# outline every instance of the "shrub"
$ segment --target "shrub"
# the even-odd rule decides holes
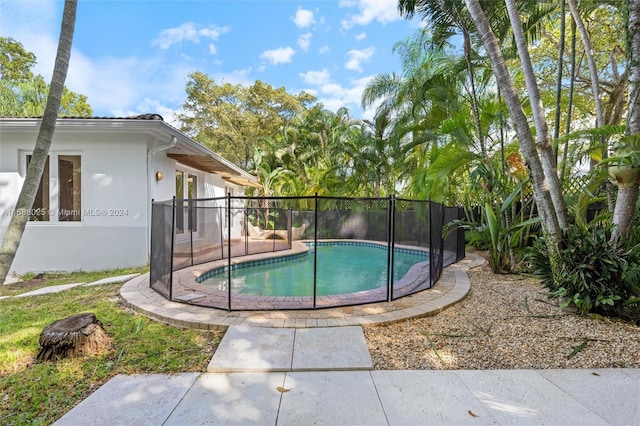
[[[553,296],[565,298],[564,306],[571,304],[575,305],[581,313],[596,311],[602,313],[614,313],[630,300],[633,295],[637,295],[638,288],[634,281],[640,274],[640,246],[636,245],[629,247],[624,244],[610,244],[611,229],[595,228],[587,228],[573,224],[563,235],[562,241],[559,245],[557,255],[550,252],[544,239],[540,238],[535,241],[528,256],[534,274],[540,277],[544,285],[551,290]]]

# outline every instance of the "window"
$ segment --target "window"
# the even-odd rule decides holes
[[[58,158],[58,181],[59,189],[58,220],[63,221],[76,222],[81,220],[81,179],[80,156],[74,155],[60,155]]]
[[[176,201],[176,233],[180,234],[186,231],[197,232],[197,208],[196,203],[192,201],[188,201],[188,205],[185,205],[185,201]],[[176,200],[191,199],[196,199],[198,182],[197,176],[193,175],[181,170],[176,170]]]
[[[66,155],[53,153],[46,160],[42,178],[35,197],[30,217],[30,221],[45,221],[78,222],[82,220],[81,199],[81,155]],[[26,155],[26,165],[30,163],[33,155]],[[50,167],[53,162],[54,166]]]
[[[40,184],[37,191],[32,208],[30,219],[32,221],[50,221],[50,216],[49,214],[50,210],[49,169],[49,157],[47,157]],[[27,166],[31,161],[32,155],[27,155]]]

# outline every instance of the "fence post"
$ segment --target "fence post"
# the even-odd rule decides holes
[[[388,245],[387,268],[387,301],[389,302],[393,300],[393,279],[394,267],[393,269],[394,258],[393,254],[394,250],[395,228],[395,195],[389,195],[388,218]]]
[[[173,281],[174,259],[175,232],[175,220],[176,198],[177,197],[173,196],[172,201],[171,229],[171,244],[170,253],[171,259],[170,263],[169,286],[169,300],[172,301],[173,289]]]
[[[190,246],[191,266],[195,265],[194,264],[193,242],[193,229],[192,210],[191,201],[189,201],[190,205],[188,209],[188,212],[189,216],[187,220],[187,222],[190,226],[189,225],[190,239]]]
[[[231,289],[232,280],[231,261],[231,222],[232,218],[231,211],[231,194],[230,191],[227,195],[227,233],[228,239],[227,243],[228,249],[228,260],[227,264],[228,268],[228,310],[230,311],[232,310],[231,295],[232,294]]]
[[[317,262],[318,240],[318,195],[316,191],[314,198],[315,202],[314,219],[315,223],[314,230],[314,260],[313,283],[313,308],[316,309],[317,287]]]

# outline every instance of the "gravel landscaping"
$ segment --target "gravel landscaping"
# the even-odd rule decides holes
[[[640,328],[636,322],[593,315],[581,316],[567,310],[559,311],[557,299],[548,299],[546,290],[536,278],[517,275],[495,275],[486,264],[469,271],[471,290],[467,297],[457,304],[434,316],[413,319],[385,326],[364,327],[365,335],[376,369],[388,370],[397,369],[542,369],[565,368],[640,368]]]

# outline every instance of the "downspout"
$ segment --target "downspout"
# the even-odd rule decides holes
[[[152,157],[159,152],[171,149],[177,145],[177,137],[172,135],[171,142],[166,144],[157,146],[149,150],[147,160],[147,198],[146,202],[147,208],[147,248],[148,264],[150,261],[150,246],[151,224],[151,210],[150,203],[153,198],[151,192],[152,184],[155,174],[152,173],[151,164]]]

